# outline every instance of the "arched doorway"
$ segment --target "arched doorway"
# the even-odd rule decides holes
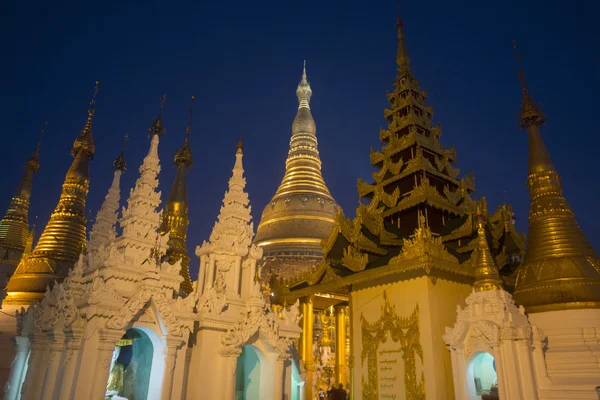
[[[471,359],[467,367],[467,375],[469,395],[470,400],[474,400],[481,399],[486,400],[499,399],[498,388],[498,384],[495,361],[493,356],[489,353],[485,352],[481,352],[474,355]]]
[[[116,344],[110,368],[109,378],[107,384],[105,399],[123,399],[132,400],[153,398],[159,396],[162,379],[163,365],[158,365],[157,360],[160,360],[160,349],[156,344],[159,340],[151,330],[134,328],[126,331],[125,335]],[[161,378],[157,385],[153,380],[158,371]],[[159,393],[153,393],[157,388]]]
[[[242,352],[238,358],[236,370],[236,393],[235,391],[236,400],[247,400],[260,399],[261,363],[265,362],[264,356],[259,349],[252,345],[243,345]]]
[[[291,400],[301,400],[301,391],[303,383],[298,368],[294,359],[292,359],[291,362],[292,373],[291,374]]]

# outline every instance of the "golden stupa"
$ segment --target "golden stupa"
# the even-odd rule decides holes
[[[292,133],[284,178],[274,196],[264,210],[258,227],[255,243],[264,249],[265,270],[283,279],[301,274],[314,268],[320,263],[322,258],[321,241],[328,237],[334,222],[337,206],[326,185],[321,173],[321,165],[316,134],[316,125],[310,110],[310,101],[312,90],[307,79],[305,64],[302,77],[296,92],[300,104],[292,126]]]
[[[32,189],[33,176],[40,168],[39,156],[40,144],[39,142],[34,154],[25,163],[23,176],[4,216],[0,221],[0,258],[2,266],[2,275],[0,279],[9,278],[13,273],[24,253],[28,253],[31,249],[34,231],[30,229],[28,218],[28,214]],[[45,128],[41,131],[44,132]]]
[[[546,121],[545,116],[530,95],[526,86],[524,73],[521,69],[520,76],[522,85],[523,99],[519,121],[519,126],[529,134],[528,178],[527,183],[532,200],[530,206],[528,243],[523,264],[519,266],[514,296],[515,302],[524,306],[529,313],[586,308],[600,308],[600,259],[575,220],[573,212],[562,193],[561,181],[541,136],[540,128]]]
[[[42,298],[46,289],[56,280],[60,281],[66,277],[69,270],[77,260],[86,243],[86,225],[85,208],[90,179],[89,170],[89,162],[92,158],[95,150],[92,132],[92,122],[95,110],[95,98],[99,87],[97,82],[85,126],[73,144],[72,153],[74,159],[66,175],[62,188],[60,199],[33,251],[21,259],[15,272],[8,283],[5,304],[30,304]]]
[[[162,234],[169,233],[168,248],[166,254],[166,258],[169,263],[174,264],[181,259],[181,267],[180,274],[184,279],[181,284],[181,290],[187,295],[193,291],[193,287],[189,272],[189,262],[190,258],[187,252],[186,242],[187,230],[189,223],[188,211],[189,205],[187,191],[187,169],[193,165],[193,158],[190,145],[189,144],[191,129],[192,108],[190,108],[190,120],[186,129],[186,135],[184,144],[174,157],[174,164],[177,168],[176,176],[170,193],[165,204],[165,211],[163,215],[163,221],[160,229]],[[195,100],[193,95],[192,102]]]

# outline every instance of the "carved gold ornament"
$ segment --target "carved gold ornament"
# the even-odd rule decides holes
[[[405,393],[405,400],[422,400],[426,399],[424,371],[418,379],[416,369],[416,354],[423,363],[423,350],[420,344],[419,311],[418,303],[409,317],[399,317],[396,313],[395,306],[391,305],[385,290],[383,294],[384,302],[380,318],[376,322],[369,323],[361,312],[362,349],[361,354],[361,364],[367,359],[367,375],[362,375],[362,395],[364,400],[372,400],[379,399],[378,366],[378,349],[380,344],[385,343],[388,339],[388,332],[392,341],[400,344],[405,373],[404,379]]]

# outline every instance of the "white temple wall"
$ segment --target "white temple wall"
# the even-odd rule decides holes
[[[218,353],[221,346],[221,338],[224,331],[202,329],[196,333],[196,341],[192,349],[192,354],[190,366],[188,374],[187,391],[187,398],[192,399],[224,399],[226,376],[227,360]]]
[[[21,309],[22,305],[16,305],[2,304],[0,315],[0,354],[3,354],[0,358],[0,387],[4,388],[10,374],[11,366],[16,354],[15,343],[15,339],[17,324],[15,316],[15,312]]]
[[[539,392],[540,400],[565,398],[597,400],[598,396],[595,388],[600,385],[600,309],[583,309],[575,310],[555,311],[531,314],[529,318],[532,324],[540,329],[543,335],[547,337],[547,349],[543,351],[541,342],[536,346],[533,357],[535,362],[537,378],[540,383]]]

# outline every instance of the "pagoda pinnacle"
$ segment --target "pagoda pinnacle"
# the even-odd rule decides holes
[[[151,125],[148,130],[151,139],[154,135],[163,136],[166,132],[162,119],[163,110],[166,102],[166,96],[163,95],[161,98],[161,102],[160,109],[159,113],[154,121]]]
[[[161,234],[170,233],[166,255],[169,263],[174,264],[181,259],[181,269],[180,274],[184,279],[181,285],[181,290],[187,294],[192,292],[193,288],[189,272],[189,257],[187,253],[186,239],[189,222],[188,213],[188,201],[186,175],[186,169],[191,167],[193,163],[193,159],[191,149],[189,144],[191,131],[191,126],[195,96],[192,96],[191,106],[189,110],[189,121],[186,130],[185,141],[183,146],[177,153],[174,159],[174,163],[177,168],[177,173],[170,193],[167,200],[161,228]]]
[[[123,147],[119,155],[113,163],[114,171],[113,181],[106,195],[101,207],[96,216],[95,222],[90,233],[90,239],[88,245],[88,252],[101,252],[116,238],[116,225],[118,218],[118,213],[120,198],[120,179],[122,174],[127,168],[124,153],[124,146],[128,139],[127,133],[124,137]]]
[[[8,296],[5,302],[9,304],[28,304],[42,297],[47,287],[56,280],[61,281],[66,277],[69,270],[78,259],[86,240],[86,224],[85,209],[90,180],[89,173],[89,161],[93,156],[95,150],[92,133],[92,121],[95,111],[95,104],[99,81],[96,83],[85,126],[74,142],[72,153],[74,159],[65,177],[59,201],[34,250],[21,260],[7,287]]]
[[[398,44],[396,62],[397,62],[399,77],[411,74],[410,58],[405,41],[404,34],[404,24],[399,14],[396,25],[397,29]]]
[[[476,217],[477,225],[478,243],[476,253],[477,255],[475,267],[476,280],[473,285],[475,291],[502,290],[502,282],[499,276],[499,272],[490,251],[485,229],[487,206],[485,198],[482,198],[477,207],[477,213]]]
[[[600,308],[600,260],[576,221],[573,212],[563,195],[561,181],[540,134],[540,126],[545,122],[545,118],[531,97],[525,85],[524,74],[521,69],[520,73],[523,93],[523,103],[519,120],[520,127],[528,132],[529,140],[529,155],[527,183],[532,201],[530,206],[528,243],[523,264],[519,267],[514,295],[515,301],[524,306],[529,313],[580,308]]]
[[[41,140],[40,140],[33,155],[25,163],[23,175],[15,193],[4,216],[0,221],[0,258],[4,261],[1,263],[8,266],[1,272],[8,278],[14,271],[19,261],[28,247],[28,243],[32,240],[33,230],[29,231],[28,213],[32,188],[33,176],[40,169],[39,155]],[[43,136],[47,123],[45,123],[41,131]],[[0,276],[0,280],[4,279],[4,276]]]
[[[304,64],[302,78],[297,88],[296,93],[299,103],[299,108],[306,108],[310,109],[310,99],[312,95],[312,90],[308,81],[307,82],[306,65],[306,61],[304,61]]]
[[[83,152],[86,157],[93,158],[95,147],[93,139],[92,126],[93,117],[95,113],[95,105],[97,93],[98,93],[99,81],[97,80],[88,112],[88,117],[86,121],[85,125],[77,139],[75,140],[72,151],[72,156],[76,157],[79,152]]]

